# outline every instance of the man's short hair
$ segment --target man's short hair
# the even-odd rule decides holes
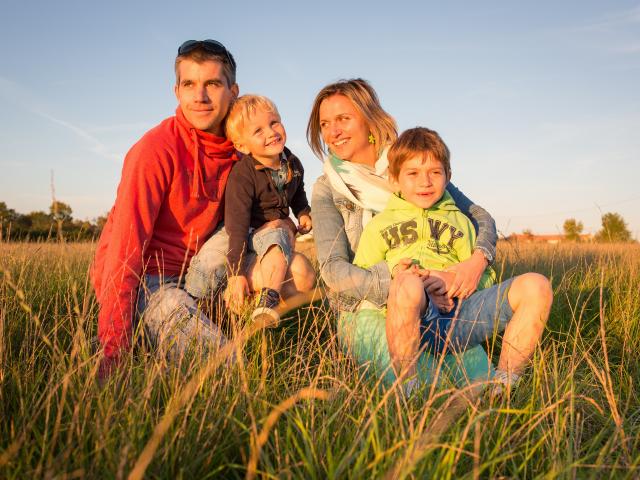
[[[236,65],[235,60],[231,53],[221,43],[214,40],[208,40],[200,41],[188,40],[179,47],[174,67],[176,76],[176,84],[180,83],[179,72],[179,65],[183,60],[188,59],[200,64],[206,61],[216,61],[222,64],[223,68],[223,74],[228,84],[228,88],[236,83]]]
[[[416,127],[407,130],[400,135],[390,148],[388,152],[389,172],[391,177],[397,179],[399,175],[402,165],[408,160],[417,156],[422,155],[425,161],[430,156],[442,165],[448,178],[450,178],[451,173],[450,160],[450,151],[437,132],[424,127]]]
[[[245,122],[259,109],[272,113],[280,117],[280,115],[275,104],[271,100],[264,96],[249,94],[238,97],[231,107],[227,117],[225,130],[227,138],[235,144],[240,143]]]

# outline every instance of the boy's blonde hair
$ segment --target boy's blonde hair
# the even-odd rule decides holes
[[[226,125],[225,129],[227,138],[235,144],[242,143],[242,134],[245,123],[259,108],[280,117],[280,115],[275,105],[271,100],[264,96],[250,94],[246,94],[236,99],[229,111],[226,121]]]
[[[376,153],[378,158],[386,147],[397,139],[397,129],[395,121],[382,107],[374,89],[366,80],[359,78],[343,80],[327,85],[319,92],[314,101],[307,128],[307,139],[312,151],[321,159],[326,152],[326,147],[323,142],[320,124],[320,106],[324,100],[335,95],[342,95],[348,98],[364,118],[367,124],[375,142]]]
[[[451,176],[450,157],[450,151],[437,132],[424,127],[416,127],[407,130],[401,134],[388,151],[389,173],[392,178],[397,179],[401,170],[401,166],[408,160],[421,154],[426,162],[428,155],[443,165],[448,180]]]

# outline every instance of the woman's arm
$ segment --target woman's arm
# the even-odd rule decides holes
[[[379,262],[366,270],[352,265],[352,255],[345,229],[344,221],[334,202],[331,188],[322,176],[314,185],[312,197],[312,212],[314,220],[314,237],[321,277],[329,289],[333,292],[352,299],[354,305],[365,298],[378,306],[382,306],[386,303],[389,289],[390,274],[386,261]]]
[[[453,184],[449,183],[446,189],[451,195],[458,208],[470,219],[476,229],[477,235],[475,250],[480,250],[486,259],[488,264],[492,264],[495,259],[497,239],[497,232],[495,222],[491,215],[484,209],[480,206],[475,204],[467,197]]]
[[[447,188],[458,207],[472,222],[477,232],[477,237],[472,256],[468,259],[446,270],[455,273],[455,277],[451,281],[451,283],[447,282],[448,294],[451,298],[456,297],[464,298],[472,294],[477,288],[479,281],[487,266],[493,262],[496,254],[497,234],[495,222],[489,213],[481,207],[475,204],[450,182]]]

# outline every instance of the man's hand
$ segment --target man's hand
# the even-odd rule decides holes
[[[453,281],[448,286],[447,293],[450,298],[458,297],[463,299],[474,293],[477,287],[481,277],[488,265],[488,263],[481,251],[475,250],[472,256],[468,259],[446,269],[446,272],[450,272],[455,274]]]
[[[312,227],[312,221],[311,217],[307,214],[304,214],[299,217],[298,222],[299,220],[299,224],[297,229],[300,234],[305,234],[311,231]]]
[[[250,294],[247,278],[241,275],[233,276],[228,278],[228,286],[224,294],[224,300],[231,311],[237,314],[241,313],[241,311],[246,299]]]

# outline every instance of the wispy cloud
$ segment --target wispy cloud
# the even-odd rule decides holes
[[[89,144],[89,151],[111,161],[121,162],[122,154],[111,152],[108,146],[106,145],[86,129],[59,118],[46,111],[39,103],[31,93],[14,82],[4,77],[0,77],[0,96],[32,113],[48,120],[49,121],[65,128]]]
[[[595,19],[591,22],[580,27],[581,30],[606,32],[618,30],[621,27],[627,26],[640,25],[640,5],[627,10],[616,11],[603,15],[601,18]]]

